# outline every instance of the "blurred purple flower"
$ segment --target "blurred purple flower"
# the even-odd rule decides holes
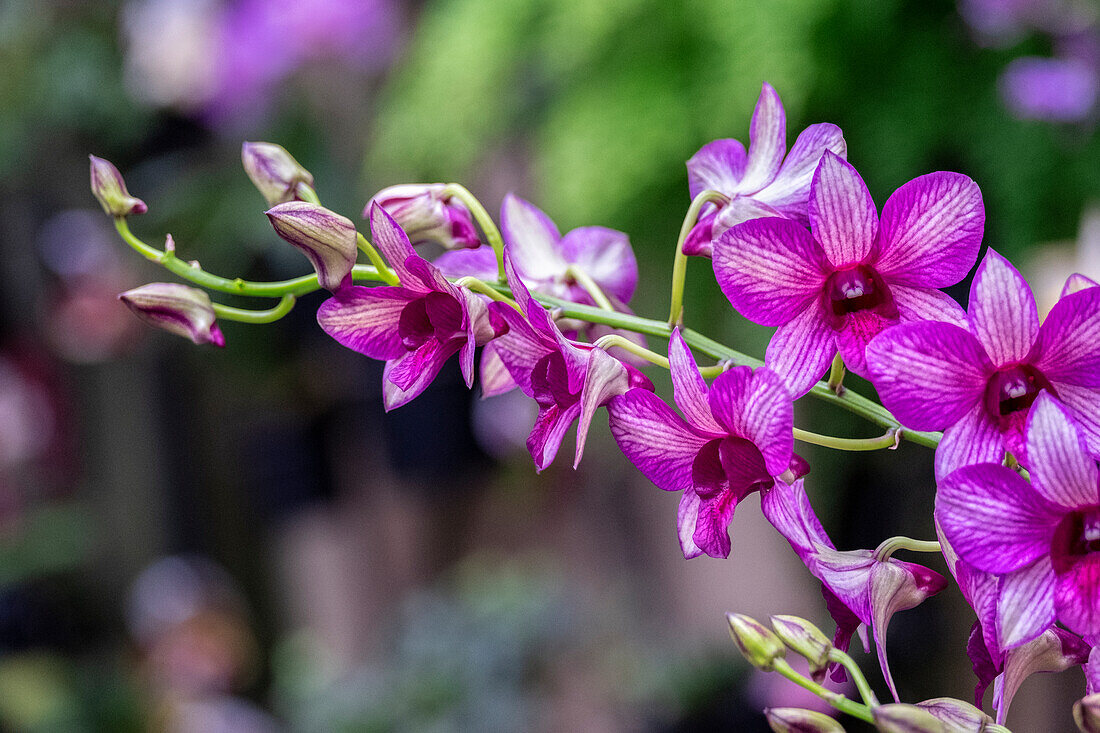
[[[1086,119],[1095,107],[1100,91],[1100,76],[1097,68],[1075,59],[1022,57],[1014,60],[1007,66],[1001,78],[1001,92],[1007,106],[1018,118],[1046,120],[1054,122],[1076,122]]]

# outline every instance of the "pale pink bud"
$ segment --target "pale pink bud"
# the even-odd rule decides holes
[[[372,203],[377,203],[396,221],[407,234],[412,244],[416,245],[431,242],[437,243],[448,249],[475,248],[481,244],[470,213],[458,199],[446,195],[446,186],[442,184],[403,184],[386,188],[376,194],[367,205],[364,211],[364,217],[368,216]]]
[[[775,660],[785,657],[785,646],[775,634],[769,629],[750,617],[741,614],[727,613],[727,621],[729,625],[731,638],[735,641],[742,654],[754,667],[766,671],[773,670]]]
[[[828,637],[818,628],[810,622],[799,617],[787,615],[773,615],[771,619],[772,626],[777,636],[793,651],[806,658],[809,663],[811,674],[817,680],[823,679],[825,672],[830,665],[829,656],[833,649],[833,645]]]
[[[313,176],[296,161],[283,147],[276,144],[263,142],[245,142],[242,146],[242,163],[249,178],[271,206],[299,199],[297,191],[299,183],[311,187],[314,182]]]
[[[350,220],[323,207],[308,202],[292,201],[277,205],[266,212],[277,234],[303,252],[315,267],[320,285],[331,291],[337,290],[349,277],[357,256],[357,238],[355,226]]]
[[[220,347],[225,345],[224,337],[215,321],[215,313],[210,299],[205,291],[180,284],[166,283],[151,283],[123,293],[118,296],[140,319],[154,326],[190,339],[197,344],[210,343]]]
[[[147,206],[143,201],[130,195],[123,179],[117,168],[107,160],[89,154],[90,168],[91,190],[107,214],[114,216],[127,216],[133,214],[144,214],[147,210]]]
[[[1100,692],[1085,697],[1075,703],[1073,709],[1074,719],[1079,730],[1083,733],[1100,733]]]
[[[882,733],[948,733],[948,726],[929,711],[913,705],[898,703],[876,706],[872,711],[875,727]]]
[[[765,710],[765,716],[770,726],[775,733],[845,733],[842,725],[832,717],[820,712],[797,708],[770,708]]]

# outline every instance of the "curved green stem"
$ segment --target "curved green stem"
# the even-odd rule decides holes
[[[838,394],[842,394],[844,390],[843,383],[846,371],[844,363],[840,353],[837,353],[833,361],[827,381],[827,386]]]
[[[903,536],[896,536],[882,542],[875,551],[874,556],[878,561],[883,562],[890,558],[895,552],[902,549],[916,552],[937,553],[942,553],[941,544],[937,541],[926,541],[916,540]]]
[[[615,310],[611,302],[597,283],[581,268],[575,265],[568,265],[566,272],[566,277],[572,277],[584,289],[598,306],[606,310]]]
[[[295,191],[299,199],[303,201],[317,205],[320,205],[320,201],[314,188],[302,182],[299,182],[296,187]]]
[[[850,676],[865,704],[871,708],[877,707],[879,702],[862,671],[852,658],[847,654],[834,648],[828,654],[829,661],[841,664]]]
[[[843,451],[869,451],[896,448],[905,431],[895,428],[890,428],[884,435],[875,438],[859,439],[842,438],[818,434],[794,427],[794,438],[799,441]]]
[[[498,228],[487,211],[478,199],[466,188],[460,184],[454,183],[448,183],[443,191],[445,196],[452,196],[463,202],[469,210],[486,236],[489,244],[494,250],[496,255],[498,271],[498,282],[506,282],[506,276],[503,253],[504,246],[502,237]]]
[[[718,191],[708,189],[701,192],[693,199],[686,214],[678,237],[674,259],[668,324],[673,325],[682,323],[683,309],[683,298],[686,276],[687,256],[683,251],[683,244],[693,228],[697,223],[699,215],[704,205],[709,202],[729,204],[730,198]]]
[[[357,247],[366,254],[371,263],[380,274],[384,282],[391,286],[399,284],[399,280],[395,272],[388,268],[380,253],[376,249],[363,234],[356,232]]]
[[[606,351],[613,347],[618,347],[655,365],[666,369],[670,368],[669,359],[638,344],[618,334],[609,334],[596,340],[593,345]]]
[[[505,303],[520,312],[523,312],[519,305],[513,300],[503,294],[491,285],[477,278],[470,276],[463,276],[454,281],[455,285],[487,296],[492,300]]]
[[[786,678],[821,698],[840,711],[869,723],[873,723],[873,716],[869,707],[851,700],[837,692],[830,690],[797,672],[783,659],[776,659],[774,663],[774,670]]]
[[[212,303],[217,319],[253,324],[262,324],[269,323],[279,320],[292,310],[297,299],[291,293],[283,296],[279,303],[272,308],[264,310],[241,309],[217,303]]]

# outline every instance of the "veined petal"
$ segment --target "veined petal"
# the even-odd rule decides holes
[[[765,364],[782,378],[793,399],[800,397],[809,391],[823,375],[837,351],[835,333],[822,316],[818,302],[814,301],[802,312],[776,330],[766,350]]]
[[[1068,572],[1059,574],[1054,581],[1053,600],[1058,619],[1069,628],[1079,634],[1093,635],[1100,633],[1100,560],[1093,553],[1074,563]]]
[[[403,309],[421,294],[401,287],[375,287],[351,286],[344,288],[323,303],[317,311],[317,320],[322,329],[339,343],[353,350],[375,359],[386,360],[394,359],[407,352],[398,333],[398,323]]]
[[[849,314],[844,317],[842,327],[835,332],[836,345],[848,371],[866,378],[870,378],[866,358],[866,346],[877,336],[889,327],[897,324],[897,320],[869,310]]]
[[[766,367],[754,371],[748,367],[738,366],[725,371],[715,379],[707,396],[711,414],[732,435],[746,439],[753,443],[763,456],[769,474],[776,477],[786,471],[790,464],[793,447],[793,403],[779,376]]]
[[[742,143],[735,139],[718,139],[706,144],[687,161],[689,192],[693,199],[704,190],[714,190],[730,195],[735,191],[744,173],[747,160],[746,152]]]
[[[1026,433],[1027,454],[1033,487],[1048,500],[1066,509],[1074,509],[1100,504],[1097,463],[1088,453],[1083,437],[1078,431],[1076,423],[1056,399],[1043,389],[1032,406],[1028,415]]]
[[[713,265],[716,278],[724,293],[736,310],[750,320],[765,326],[780,326],[801,313],[818,295],[826,280],[825,263],[819,247],[808,232],[795,221],[776,218],[749,220],[731,228],[715,240],[713,248]]]
[[[369,216],[372,242],[395,272],[402,286],[415,289],[421,289],[419,280],[408,271],[406,264],[410,257],[419,259],[406,234],[388,213],[376,203],[372,203]]]
[[[937,520],[959,557],[980,570],[1002,574],[1018,570],[1049,554],[1053,535],[1060,516],[1055,509],[1015,472],[1003,466],[991,464],[979,464],[960,468],[939,482],[935,512]]]
[[[692,539],[695,545],[707,555],[721,559],[729,556],[731,548],[728,528],[740,498],[729,489],[707,498],[700,497]]]
[[[997,605],[997,617],[996,632],[1000,649],[1007,650],[1032,640],[1048,628],[1055,621],[1054,592],[1055,577],[1049,557],[1044,556],[1034,562],[1004,576],[1001,581]]]
[[[1060,298],[1064,298],[1072,294],[1088,288],[1096,287],[1100,284],[1086,276],[1080,273],[1073,273],[1068,277],[1061,293]]]
[[[468,276],[491,282],[495,281],[497,276],[497,264],[495,252],[491,246],[483,246],[471,249],[460,249],[447,251],[431,262],[441,273],[448,277],[459,277]]]
[[[710,212],[700,216],[697,222],[683,242],[682,249],[684,255],[712,257],[712,241],[714,237],[713,229],[717,214],[717,210],[712,208]]]
[[[536,470],[540,472],[554,460],[566,433],[581,412],[581,406],[579,402],[562,409],[559,405],[541,406],[534,426],[527,440],[527,446],[536,466]]]
[[[692,464],[701,447],[713,438],[700,435],[687,424],[656,395],[644,389],[635,388],[611,400],[609,404],[609,422],[611,431],[620,449],[639,471],[660,488],[669,491],[685,490],[692,486]]]
[[[726,430],[714,419],[707,399],[708,389],[706,383],[701,376],[693,356],[683,339],[678,328],[674,328],[669,340],[668,352],[674,399],[677,406],[684,415],[687,421],[703,432],[713,433],[715,437],[723,435]]]
[[[863,180],[852,166],[834,153],[824,152],[811,182],[808,210],[809,220],[814,239],[819,242],[831,264],[837,268],[866,262],[873,250],[878,232],[878,216],[873,200]]]
[[[578,465],[583,453],[588,430],[596,409],[613,397],[625,393],[630,387],[626,367],[616,359],[601,349],[595,348],[588,352],[588,362],[580,399],[581,411],[579,416],[574,468]]]
[[[502,303],[494,303],[490,307],[500,315],[509,326],[508,332],[491,342],[493,352],[524,393],[530,397],[534,396],[531,381],[531,373],[538,361],[555,349],[554,344],[531,328],[526,319],[513,308]]]
[[[884,205],[880,222],[878,255],[875,267],[881,275],[902,284],[939,288],[953,285],[964,278],[976,262],[984,231],[985,212],[980,189],[970,178],[957,173],[936,172],[915,178],[897,189]]]
[[[1004,460],[1005,449],[1003,439],[980,399],[959,421],[945,428],[943,437],[935,453],[935,474],[937,479],[941,479],[962,466],[984,463],[1000,464]]]
[[[816,553],[815,574],[834,594],[843,603],[859,618],[861,622],[870,626],[873,620],[870,590],[873,568],[878,564],[870,550],[839,551],[819,546]]]
[[[734,196],[729,203],[719,209],[713,221],[711,231],[711,238],[712,242],[731,227],[749,220],[772,217],[782,217],[781,212],[765,203],[760,201],[754,196]]]
[[[703,550],[695,543],[694,536],[702,500],[690,487],[684,491],[678,506],[677,527],[680,544],[685,558],[690,559],[703,555]]]
[[[846,157],[846,145],[841,128],[829,123],[821,123],[808,126],[798,137],[785,159],[775,179],[752,197],[768,205],[785,217],[808,223],[808,208],[809,190],[813,175],[824,152],[828,151],[842,158]]]
[[[786,150],[785,113],[778,94],[771,85],[764,82],[755,108],[750,127],[750,143],[746,168],[737,190],[740,193],[754,193],[762,189],[775,178],[780,168]]]
[[[968,311],[973,335],[980,341],[995,367],[1025,360],[1039,333],[1039,321],[1035,300],[1025,280],[1007,260],[990,248],[976,271],[970,294]]]
[[[479,369],[481,388],[481,395],[483,399],[500,395],[510,391],[518,386],[517,381],[513,378],[499,355],[495,341],[485,345],[483,350]]]
[[[1038,332],[1038,338],[1030,356],[1049,380],[1100,389],[1100,288],[1094,287],[1062,297],[1051,310]]]
[[[391,375],[395,369],[401,366],[402,358],[386,362],[383,372],[383,397],[384,407],[387,412],[402,406],[421,394],[433,380],[454,350],[432,349],[428,355],[432,358],[418,360],[419,367],[412,382],[405,387],[400,387],[391,380]],[[414,358],[415,352],[407,352],[405,359]]]
[[[532,204],[512,194],[507,194],[502,202],[501,217],[501,231],[518,274],[532,282],[552,279],[564,273],[567,264],[556,248],[561,237],[560,232],[548,216]]]
[[[883,403],[905,426],[915,430],[942,430],[957,422],[982,400],[986,379],[992,368],[979,343],[968,332],[951,324],[926,321],[895,326],[879,334],[866,348],[866,356],[871,377]]]
[[[628,237],[625,233],[600,226],[589,226],[575,229],[566,234],[559,243],[559,251],[566,261],[579,267],[597,283],[606,294],[625,303],[629,301],[634,293],[638,277],[637,262]]]
[[[1100,389],[1055,382],[1054,386],[1061,402],[1070,409],[1084,437],[1089,453],[1100,456]]]
[[[905,323],[931,320],[945,322],[967,329],[969,325],[965,311],[951,296],[939,290],[922,287],[902,285],[891,282],[889,286],[899,313],[900,322]]]
[[[1061,672],[1084,663],[1088,656],[1089,646],[1077,636],[1058,627],[1050,627],[1030,642],[1010,650],[1005,655],[1003,675],[995,686],[993,702],[999,722],[1003,722],[1015,693],[1026,678],[1036,673]]]
[[[789,485],[782,481],[777,481],[771,489],[761,495],[761,508],[764,515],[773,526],[789,543],[802,561],[817,578],[815,559],[819,547],[835,549],[810,503],[801,478]]]

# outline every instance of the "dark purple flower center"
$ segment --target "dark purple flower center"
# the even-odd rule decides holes
[[[837,322],[847,315],[863,311],[872,311],[889,318],[895,318],[898,313],[895,302],[889,287],[884,280],[874,269],[867,265],[857,265],[852,267],[832,273],[826,281],[824,291],[828,311]]]
[[[1046,389],[1052,394],[1056,394],[1051,384],[1039,370],[1030,364],[1017,364],[1001,369],[994,373],[987,383],[984,399],[984,404],[989,415],[998,420],[1009,417],[1015,413],[1028,410],[1042,389]]]
[[[580,390],[574,392],[570,389],[568,369],[564,358],[560,352],[553,351],[540,359],[534,366],[531,376],[531,384],[536,402],[543,407],[557,406],[563,409],[570,407],[580,399]]]
[[[1100,505],[1071,512],[1064,516],[1056,528],[1052,543],[1051,558],[1055,572],[1059,574],[1067,572],[1078,562],[1090,556],[1100,553]]]
[[[455,298],[448,294],[439,292],[432,292],[409,303],[402,310],[398,324],[398,332],[404,346],[411,351],[417,349],[432,338],[442,343],[449,340],[462,328],[463,313],[462,308]]]
[[[731,490],[730,497],[739,501],[753,490],[765,488],[771,485],[773,480],[766,468],[763,456],[752,442],[742,438],[731,436],[710,441],[704,445],[695,458],[692,468],[693,485],[697,494],[704,499],[708,499],[725,490]]]

